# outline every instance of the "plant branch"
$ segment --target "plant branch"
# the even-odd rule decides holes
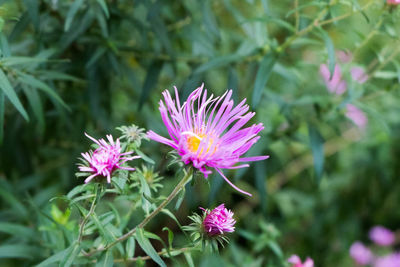
[[[131,236],[135,234],[138,228],[142,228],[152,219],[166,207],[178,194],[191,179],[193,174],[193,170],[194,169],[190,168],[189,169],[185,174],[185,175],[166,199],[152,212],[139,224],[128,232],[120,237],[116,239],[112,242],[104,247],[99,248],[84,255],[86,256],[90,256],[94,254],[95,253],[100,252],[106,250],[123,241],[127,239]]]
[[[140,256],[136,257],[128,258],[124,259],[120,258],[121,259],[115,259],[114,262],[133,262],[141,260],[146,261],[144,260],[149,260],[152,258],[149,256]],[[183,253],[189,251],[196,250],[199,248],[193,247],[183,247],[185,248],[176,249],[172,249],[168,251],[170,253],[174,253],[174,256],[179,254],[175,254],[176,253]],[[169,253],[165,249],[164,251],[160,251],[156,253],[161,256],[167,254]]]
[[[94,198],[89,211],[84,218],[81,223],[79,228],[78,243],[78,244],[81,243],[83,236],[84,228],[88,220],[88,219],[94,211],[98,201],[97,202],[98,196],[98,185],[96,185],[95,188]]]

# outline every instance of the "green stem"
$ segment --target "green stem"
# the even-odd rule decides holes
[[[102,248],[99,248],[93,251],[86,254],[84,255],[86,256],[90,256],[94,254],[95,253],[100,252],[106,250],[123,241],[135,234],[138,228],[142,228],[152,219],[166,207],[178,194],[185,186],[190,180],[192,178],[193,172],[192,168],[188,168],[190,169],[185,173],[185,175],[166,199],[152,212],[139,224],[128,232],[115,240],[109,244]]]
[[[149,260],[152,258],[149,256],[137,256],[139,257],[135,257],[123,259],[115,259],[114,262],[133,262],[141,260],[146,261],[144,260]],[[199,250],[199,248],[195,247],[183,247],[185,248],[176,249],[172,249],[168,252],[178,252],[183,253],[188,251]],[[156,253],[161,256],[169,253],[165,250],[161,251]]]
[[[94,211],[98,201],[98,185],[95,185],[95,187],[94,198],[89,211],[84,218],[81,223],[79,228],[78,243],[79,244],[82,240],[83,236],[84,228],[88,220],[88,219]]]

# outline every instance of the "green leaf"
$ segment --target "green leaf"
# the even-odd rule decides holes
[[[151,63],[147,70],[147,74],[143,85],[142,90],[139,101],[139,110],[147,100],[150,95],[151,90],[154,88],[158,81],[158,80],[163,64],[161,61],[156,60]]]
[[[3,187],[2,189],[0,186],[0,196],[5,202],[9,202],[8,203],[19,216],[23,217],[27,217],[28,215],[28,211],[25,207],[10,191]]]
[[[31,107],[36,118],[41,132],[43,133],[45,126],[45,122],[43,108],[40,97],[37,91],[32,89],[27,86],[23,86],[22,88],[26,96]]]
[[[253,108],[256,108],[258,105],[262,96],[262,92],[269,78],[273,68],[277,60],[277,59],[276,55],[272,53],[267,53],[269,54],[266,54],[261,62],[256,75],[253,92],[252,97],[252,102]]]
[[[105,1],[103,0],[97,0],[98,4],[100,5],[103,10],[104,13],[107,18],[109,18],[109,12]]]
[[[197,68],[193,73],[193,75],[197,75],[201,73],[217,67],[225,66],[233,62],[238,61],[242,58],[240,57],[242,56],[233,54],[234,55],[230,55],[218,57],[210,60],[209,62],[205,63]]]
[[[101,222],[96,214],[96,213],[93,212],[91,215],[91,217],[93,220],[94,224],[95,224],[104,240],[108,242],[112,242],[113,240],[113,238],[111,234],[110,234],[108,230],[106,230],[103,224],[105,222]],[[114,216],[113,213],[112,216]]]
[[[114,266],[114,259],[112,254],[112,250],[110,248],[100,259],[98,263],[97,261],[96,267],[105,267]]]
[[[180,192],[175,206],[175,210],[178,210],[182,203],[184,199],[185,195],[185,188],[182,188],[181,192]]]
[[[186,252],[185,251],[184,256],[187,262],[189,267],[193,267],[195,266],[193,260],[191,256],[191,253],[190,252]]]
[[[32,246],[19,244],[17,245],[6,245],[0,246],[0,259],[3,258],[16,258],[33,259],[39,255],[41,254],[41,250],[36,246]]]
[[[6,35],[5,37],[4,33],[0,33],[0,47],[3,57],[7,57],[6,58],[11,56],[11,54],[8,41]]]
[[[3,66],[9,67],[17,65],[31,64],[34,63],[42,63],[48,61],[48,59],[46,58],[25,57],[20,57],[14,56],[12,57],[6,57],[0,60],[0,61]]]
[[[4,134],[4,112],[5,110],[4,95],[2,91],[0,91],[0,146],[3,142]]]
[[[323,174],[324,162],[324,140],[318,129],[313,125],[312,124],[308,124],[309,137],[310,141],[311,148],[314,161],[314,168],[318,184]]]
[[[149,157],[146,155],[141,151],[137,149],[135,149],[136,154],[141,157],[141,159],[153,165],[155,164],[154,160],[153,160]]]
[[[35,88],[42,90],[46,93],[52,98],[63,106],[68,110],[70,110],[68,106],[59,96],[56,92],[45,83],[28,74],[20,72],[18,72],[19,74],[19,80],[24,83]]]
[[[25,110],[16,94],[9,81],[4,72],[0,68],[0,87],[1,89],[11,102],[18,111],[19,111],[26,121],[29,121],[29,118]]]
[[[259,194],[261,205],[262,211],[266,213],[267,205],[267,193],[265,185],[266,177],[266,171],[267,173],[266,166],[266,161],[260,161],[262,162],[257,162],[254,164],[255,172],[255,181],[257,190]]]
[[[164,227],[162,230],[164,231],[168,231],[168,243],[170,250],[172,247],[172,243],[174,238],[174,234],[173,233],[168,227]]]
[[[62,260],[60,264],[60,267],[67,267],[71,266],[74,262],[75,259],[78,255],[81,249],[80,245],[77,243],[73,243],[66,251]]]
[[[131,237],[129,237],[126,243],[126,257],[128,258],[132,258],[134,256],[135,250],[135,246],[136,244],[135,239],[132,235]]]
[[[85,0],[75,0],[72,4],[69,10],[68,11],[67,16],[65,20],[64,29],[64,31],[68,31],[77,12],[79,8],[83,5],[84,1]]]
[[[24,2],[26,6],[28,14],[36,30],[40,29],[39,28],[39,5],[38,0],[24,0]]]
[[[6,233],[23,239],[31,239],[35,238],[35,231],[32,229],[25,226],[20,225],[15,223],[12,223],[0,222],[0,232]]]
[[[159,255],[157,253],[153,247],[148,239],[144,236],[144,232],[142,228],[138,228],[136,234],[136,238],[138,242],[138,243],[145,253],[153,259],[159,266],[166,267],[166,265]]]
[[[327,49],[328,57],[328,66],[330,73],[330,79],[331,79],[334,73],[335,65],[336,65],[335,54],[335,50],[334,45],[331,39],[326,31],[322,30],[322,28],[317,28],[319,29],[323,40]]]
[[[34,267],[41,267],[50,266],[48,265],[54,266],[54,263],[60,262],[65,257],[68,252],[69,248],[66,249],[61,251],[55,254],[43,261]]]
[[[206,33],[212,34],[211,35],[214,37],[219,39],[220,35],[217,23],[215,16],[212,11],[210,5],[213,3],[209,0],[205,0],[207,1],[202,1],[203,3],[202,13],[203,21],[204,27],[205,25]]]

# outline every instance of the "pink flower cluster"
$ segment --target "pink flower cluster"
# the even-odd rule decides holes
[[[176,87],[175,92],[176,100],[173,99],[167,90],[163,92],[165,104],[161,99],[159,106],[162,119],[167,129],[170,139],[163,137],[152,131],[147,132],[148,138],[153,140],[170,146],[178,152],[185,164],[191,164],[196,168],[203,173],[206,179],[212,172],[209,168],[215,169],[225,180],[230,185],[239,192],[251,196],[251,194],[236,187],[231,181],[226,178],[221,169],[235,169],[248,167],[248,164],[240,164],[241,162],[256,161],[267,159],[270,156],[240,157],[245,153],[257,142],[259,138],[258,133],[264,129],[262,123],[252,125],[246,128],[241,128],[256,114],[253,112],[249,112],[249,106],[245,104],[246,100],[241,101],[236,107],[231,99],[232,95],[232,90],[227,91],[220,97],[213,97],[213,95],[207,95],[207,90],[202,86],[193,91],[182,105]]]
[[[287,261],[293,265],[290,267],[314,267],[314,262],[311,258],[307,257],[303,264],[299,256],[295,255],[292,255]]]
[[[233,212],[225,208],[225,204],[222,204],[210,211],[202,208],[206,215],[203,221],[204,231],[210,236],[220,235],[226,233],[230,232],[234,232],[235,228],[234,226],[236,222],[233,218]]]
[[[370,264],[374,267],[400,267],[400,253],[396,252],[383,256],[375,256],[370,248],[366,247],[362,242],[356,241],[350,248],[350,255],[356,263],[360,266],[365,266]],[[369,237],[376,245],[381,246],[390,246],[394,244],[395,240],[395,234],[388,229],[382,226],[376,226],[371,229],[369,233]]]
[[[320,67],[320,73],[329,92],[333,94],[340,95],[344,94],[347,89],[347,83],[344,79],[342,73],[342,69],[339,64],[336,64],[332,76],[327,65],[323,63]],[[346,104],[346,117],[352,121],[356,125],[361,129],[365,128],[368,122],[368,120],[364,112],[357,107],[351,104]],[[362,67],[355,66],[350,69],[350,73],[353,80],[360,84],[365,83],[369,78]],[[343,63],[347,63],[351,61],[352,57],[351,53],[347,53],[343,51],[339,51],[338,56],[339,62]]]
[[[85,133],[86,136],[99,146],[96,150],[87,152],[85,153],[81,153],[82,157],[86,160],[89,166],[82,165],[78,167],[81,172],[86,172],[92,174],[85,179],[85,183],[90,182],[94,177],[99,176],[107,177],[107,182],[110,183],[111,181],[111,175],[114,170],[118,169],[131,170],[131,171],[135,170],[134,168],[126,167],[121,166],[127,161],[132,160],[140,157],[141,156],[126,157],[134,152],[129,152],[121,153],[121,148],[119,139],[117,139],[115,143],[111,135],[107,135],[108,143],[103,139],[97,140]]]
[[[390,5],[400,5],[400,0],[387,0],[387,3]]]

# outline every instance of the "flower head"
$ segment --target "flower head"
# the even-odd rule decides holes
[[[145,129],[139,127],[133,124],[130,126],[125,126],[117,127],[116,129],[122,132],[121,139],[125,139],[129,142],[132,143],[134,143],[136,147],[140,147],[142,139],[147,140],[148,140],[147,135],[144,133]]]
[[[352,79],[361,84],[365,83],[368,79],[369,77],[366,73],[363,68],[359,67],[352,67],[350,71],[352,78]]]
[[[364,112],[355,106],[351,104],[347,104],[346,107],[347,111],[346,112],[346,117],[348,118],[356,125],[360,128],[363,129],[367,125],[368,121],[368,120]]]
[[[89,165],[82,165],[78,167],[81,172],[86,172],[92,174],[85,179],[85,183],[87,183],[97,176],[102,176],[107,177],[107,182],[110,183],[111,181],[111,174],[115,169],[136,170],[133,168],[120,166],[127,161],[137,158],[141,158],[138,156],[126,157],[134,152],[129,152],[121,153],[121,148],[119,138],[114,142],[112,135],[107,135],[108,143],[103,139],[97,140],[85,133],[86,136],[99,146],[96,150],[87,152],[81,154],[84,159]]]
[[[300,257],[296,255],[292,255],[288,260],[289,263],[294,264],[290,267],[314,267],[314,261],[310,258],[308,256],[304,263],[302,263]]]
[[[338,95],[340,95],[344,93],[347,89],[347,85],[346,81],[343,80],[342,74],[340,66],[336,63],[332,77],[328,67],[326,64],[322,64],[321,66],[320,64],[320,73],[322,77],[323,78],[327,88],[330,93],[334,93]]]
[[[350,255],[358,265],[362,265],[361,266],[369,264],[373,259],[373,255],[370,249],[366,247],[360,242],[354,242],[350,248]]]
[[[389,246],[393,244],[395,240],[395,235],[393,232],[386,228],[382,226],[376,226],[372,228],[369,233],[369,238],[375,243],[381,246]]]
[[[399,267],[400,265],[400,253],[393,253],[382,257],[376,259],[378,260],[375,261],[373,266],[376,267]]]
[[[235,229],[234,224],[237,222],[233,218],[233,212],[225,208],[224,204],[222,204],[210,211],[203,209],[205,213],[205,217],[203,221],[203,225],[204,229],[208,236],[212,236],[219,235],[229,232],[234,232]]]
[[[207,168],[213,168],[234,188],[240,192],[251,196],[251,194],[239,189],[224,176],[221,169],[234,169],[248,167],[248,164],[236,165],[237,163],[249,161],[257,161],[267,159],[269,156],[243,157],[241,158],[260,137],[256,135],[264,128],[261,123],[252,125],[246,128],[241,128],[256,114],[253,112],[248,112],[249,106],[245,104],[246,99],[241,102],[235,107],[232,99],[232,90],[227,91],[220,97],[208,96],[204,84],[192,92],[186,101],[181,105],[177,89],[175,88],[176,101],[173,100],[170,94],[166,89],[163,93],[165,103],[161,100],[159,106],[160,113],[171,139],[168,139],[159,135],[152,131],[148,131],[148,137],[153,140],[163,143],[170,146],[176,150],[185,164],[191,164],[203,173],[206,179],[212,171]]]

